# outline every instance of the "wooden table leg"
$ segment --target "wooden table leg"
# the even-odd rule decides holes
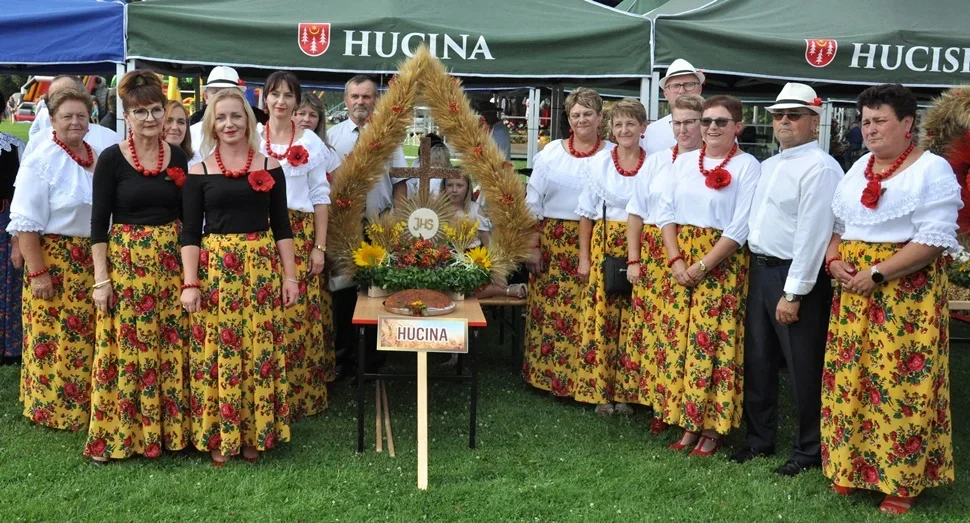
[[[417,455],[418,469],[417,474],[418,478],[417,485],[420,490],[428,490],[428,419],[427,352],[417,352],[417,435],[418,451]]]

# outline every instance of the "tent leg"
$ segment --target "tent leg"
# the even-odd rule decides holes
[[[650,123],[658,120],[659,110],[659,89],[655,88],[650,89],[649,96],[650,103],[648,109]],[[653,72],[649,83],[655,86],[659,86],[660,75],[657,71]]]
[[[562,127],[561,121],[564,115],[564,90],[561,84],[557,84],[551,88],[550,107],[550,140],[554,140],[563,138],[561,131]]]
[[[126,136],[126,126],[124,118],[117,118],[121,108],[123,107],[120,95],[116,88],[116,98],[115,102],[116,112],[116,130],[122,137]],[[116,73],[117,79],[116,86],[120,85],[122,78],[127,71],[134,70],[134,60],[130,60],[125,64],[116,64]]]
[[[648,107],[650,103],[650,88],[652,84],[651,78],[645,77],[641,78],[639,99],[644,106]]]
[[[529,89],[529,106],[527,118],[527,168],[533,168],[533,159],[538,151],[538,131],[539,123],[538,119],[539,111],[539,89],[534,87]]]
[[[821,115],[818,140],[820,148],[827,153],[830,151],[830,139],[832,131],[832,127],[831,124],[833,107],[831,103],[825,103],[823,106],[823,111]]]

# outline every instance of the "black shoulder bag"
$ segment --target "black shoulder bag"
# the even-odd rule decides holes
[[[603,222],[603,230],[602,235],[604,258],[602,263],[602,267],[604,279],[604,288],[607,295],[632,295],[632,285],[627,279],[627,257],[610,256],[608,253],[606,203],[604,199],[602,220]]]

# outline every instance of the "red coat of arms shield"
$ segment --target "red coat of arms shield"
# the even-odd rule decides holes
[[[307,55],[313,57],[322,55],[328,49],[330,41],[330,23],[298,23],[298,43],[301,50]]]
[[[819,68],[828,66],[835,58],[837,51],[837,41],[833,39],[806,39],[805,59],[811,66]]]

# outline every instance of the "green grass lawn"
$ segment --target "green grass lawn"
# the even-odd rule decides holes
[[[28,139],[28,132],[30,127],[30,123],[11,123],[8,121],[0,122],[0,132],[11,134],[18,137],[26,142]]]
[[[727,461],[731,448],[712,458],[691,458],[665,449],[678,436],[673,430],[659,438],[649,435],[647,416],[601,419],[589,408],[538,393],[523,383],[517,372],[521,361],[495,339],[495,329],[488,329],[482,358],[478,449],[467,449],[467,388],[455,383],[435,382],[430,393],[430,490],[416,490],[414,383],[399,381],[388,384],[397,458],[374,452],[373,384],[368,385],[367,452],[356,456],[354,390],[345,380],[331,389],[329,412],[293,425],[292,441],[266,454],[256,466],[235,460],[219,471],[208,466],[208,455],[189,450],[151,462],[138,458],[101,467],[92,466],[80,455],[86,434],[52,431],[35,426],[21,416],[17,397],[18,367],[0,367],[0,521],[532,521],[804,521],[808,522],[891,521],[875,509],[882,496],[866,493],[846,499],[832,494],[818,469],[793,479],[775,477],[770,471],[786,459],[785,453],[739,466]],[[967,468],[970,458],[966,412],[970,406],[970,346],[956,347],[951,360],[955,458],[958,467],[956,484],[926,491],[911,514],[898,520],[970,521]],[[783,395],[780,449],[786,449],[793,434],[788,392]],[[405,371],[413,365],[413,355],[397,354],[390,362]],[[743,442],[742,430],[729,435],[729,445]],[[431,355],[435,367],[444,356]]]

